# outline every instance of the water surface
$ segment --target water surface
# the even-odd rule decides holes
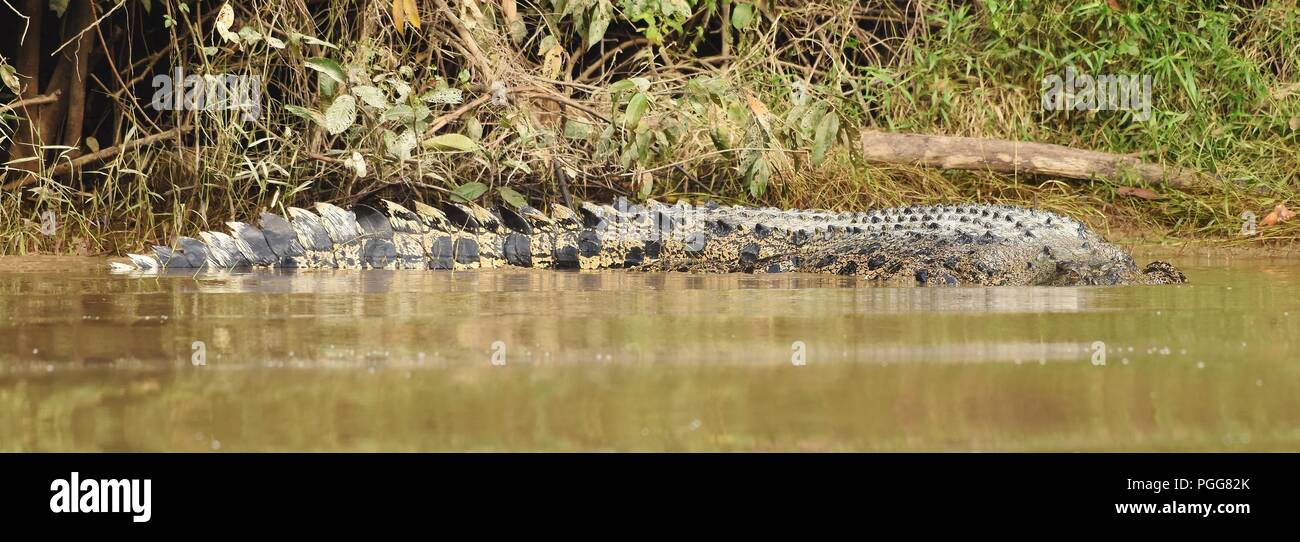
[[[1300,450],[1300,267],[1297,260],[1175,259],[1194,282],[1188,285],[1097,288],[878,288],[852,278],[811,275],[720,275],[522,270],[255,272],[148,277],[109,275],[102,259],[0,258],[0,450]]]

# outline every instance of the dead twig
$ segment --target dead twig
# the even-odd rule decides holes
[[[188,130],[190,126],[186,125],[159,133],[133,140],[61,163],[50,172],[50,177],[59,177],[83,168],[87,165],[95,163],[111,158],[129,150],[148,145],[177,136]],[[39,178],[33,175],[29,175],[23,178],[4,185],[3,190],[7,191],[22,187],[34,182]]]
[[[474,99],[465,103],[456,109],[433,120],[426,131],[426,135],[432,135],[440,129],[450,123],[458,119],[463,115],[471,110],[480,106],[491,99],[491,94],[484,94]]]
[[[92,28],[97,28],[100,22],[125,4],[125,0],[120,0],[115,6],[106,12],[92,23],[70,38],[52,52],[49,56],[53,57],[68,45],[80,39],[80,37]]]
[[[516,94],[525,97],[545,99],[551,101],[567,106],[572,107],[604,122],[612,124],[613,122],[610,118],[570,98],[550,92],[544,89],[536,87],[528,87],[517,90]]]
[[[602,68],[605,63],[619,53],[631,47],[647,45],[650,43],[648,39],[642,38],[638,38],[623,42],[608,51],[600,58],[588,66],[575,80],[578,81],[588,81],[594,73]]]
[[[0,113],[4,113],[13,110],[21,109],[30,106],[40,105],[52,103],[58,100],[62,91],[59,89],[49,94],[20,100],[4,105],[0,105]]]

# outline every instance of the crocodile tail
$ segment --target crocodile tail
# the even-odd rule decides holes
[[[231,229],[236,248],[252,266],[261,267],[267,267],[277,263],[279,258],[271,249],[262,230],[245,222],[226,222]]]
[[[270,249],[276,256],[276,266],[289,268],[306,267],[306,253],[291,223],[283,217],[274,214],[263,212],[259,217],[262,233]]]
[[[333,252],[335,267],[341,269],[360,269],[363,265],[361,252],[362,248],[362,237],[359,224],[354,213],[331,204],[323,202],[317,202],[314,206],[320,218],[320,224],[324,229],[333,245]]]
[[[425,235],[432,230],[421,218],[418,214],[392,201],[382,200],[382,204],[387,212],[387,220],[393,233],[391,238],[396,256],[396,267],[404,269],[422,269],[428,267],[428,254],[424,243]]]
[[[505,266],[544,268],[565,267],[591,269],[639,265],[644,257],[642,238],[652,229],[649,217],[624,211],[627,206],[585,204],[577,211],[559,204],[551,206],[549,214],[527,205],[490,209],[471,203],[450,203],[438,208],[414,201],[409,207],[383,199],[377,208],[359,204],[349,209],[318,201],[309,209],[289,207],[287,217],[265,212],[258,215],[258,224],[228,221],[229,232],[203,231],[195,238],[181,237],[171,246],[156,246],[153,256],[130,255],[130,264],[118,264],[113,267],[145,272],[173,268],[231,269],[236,268],[445,269],[495,268]]]
[[[311,211],[302,208],[290,207],[288,209],[291,220],[291,226],[299,243],[303,250],[302,263],[301,267],[320,268],[331,268],[336,267],[334,252],[334,244],[325,228],[323,219]]]

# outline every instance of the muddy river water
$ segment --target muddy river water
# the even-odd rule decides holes
[[[103,259],[0,257],[0,451],[75,450],[1286,450],[1300,450],[1300,260],[1175,257],[1193,282],[1183,286],[1087,288],[879,288],[850,278],[809,275],[709,275],[521,270],[252,272],[148,277],[110,274]]]

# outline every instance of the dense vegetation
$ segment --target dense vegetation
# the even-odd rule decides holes
[[[403,0],[179,1],[171,0],[10,0],[0,26],[11,37],[0,48],[0,144],[5,167],[0,183],[0,253],[114,251],[221,225],[222,221],[317,200],[351,203],[386,198],[465,199],[491,204],[610,197],[703,200],[842,209],[955,200],[1016,202],[1065,211],[1104,228],[1118,227],[1150,237],[1239,239],[1243,211],[1263,216],[1280,203],[1294,203],[1300,184],[1300,10],[1289,0],[1230,6],[1208,1],[968,2],[806,0]],[[1217,184],[1191,193],[1120,177],[1080,181],[863,163],[856,141],[863,130],[961,135],[1043,142],[1127,154],[1211,173]],[[1152,116],[1138,121],[1131,111],[1044,111],[1043,79],[1068,69],[1097,74],[1147,74],[1153,76]],[[191,74],[259,76],[256,110],[155,108],[155,75]],[[1295,240],[1300,234],[1295,222],[1264,227],[1254,239]],[[60,227],[41,231],[52,215]]]

